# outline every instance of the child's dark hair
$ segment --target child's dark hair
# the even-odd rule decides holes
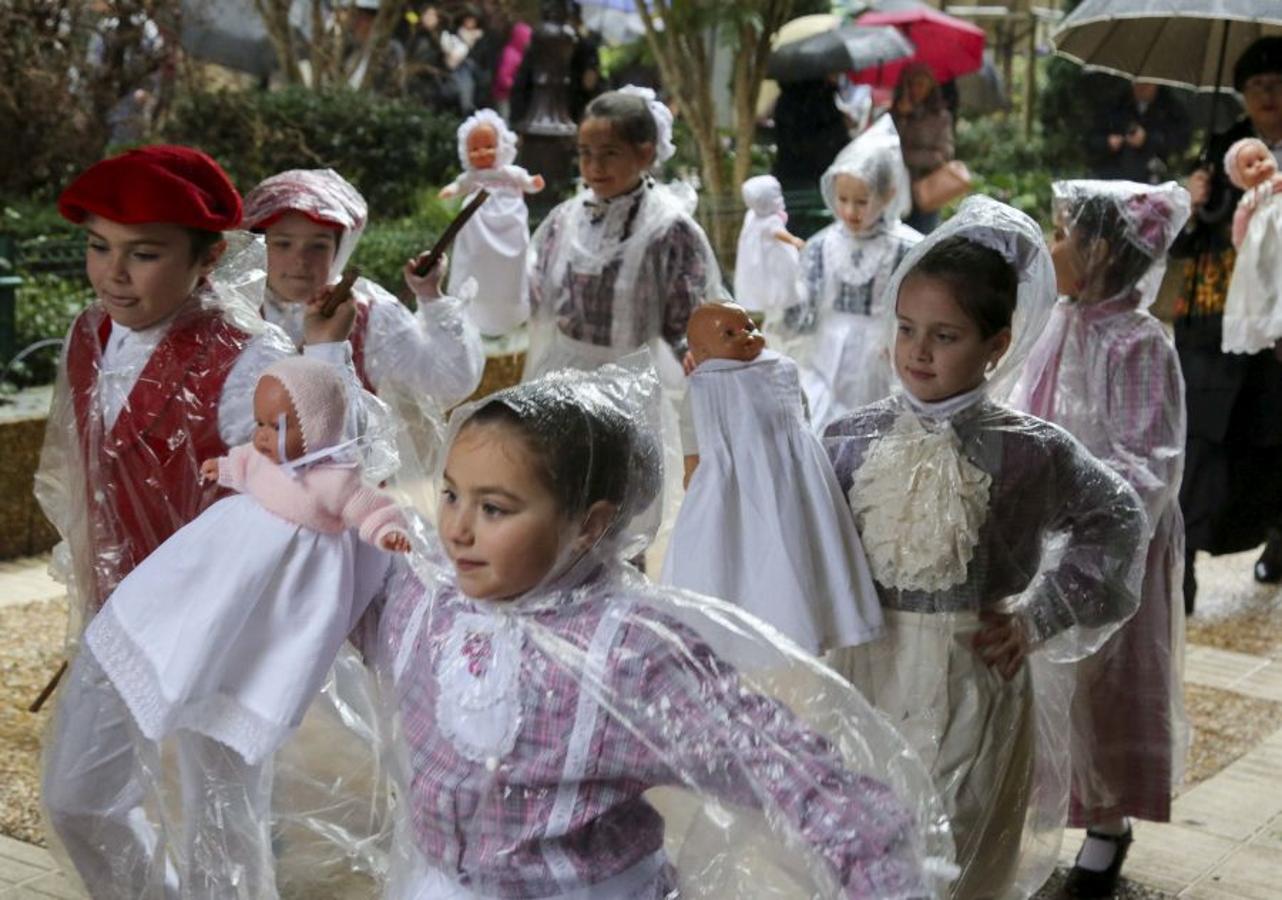
[[[504,425],[515,429],[527,442],[537,457],[547,484],[567,516],[577,516],[599,501],[607,501],[620,509],[614,528],[622,527],[657,498],[661,482],[661,451],[654,439],[632,423],[626,414],[605,402],[591,402],[578,393],[546,381],[503,392],[479,407],[463,425],[463,429],[484,425]]]
[[[647,102],[641,97],[616,91],[611,91],[598,96],[588,103],[583,118],[599,118],[609,121],[620,138],[630,145],[658,144],[658,128]]]
[[[195,228],[187,228],[191,244],[191,260],[193,264],[201,262],[212,248],[224,239],[223,233]]]
[[[1108,259],[1101,288],[1109,295],[1117,294],[1132,287],[1140,280],[1153,264],[1152,257],[1125,237],[1128,224],[1116,199],[1102,195],[1092,195],[1085,198],[1074,208],[1064,208],[1065,222],[1071,240],[1087,242],[1100,238],[1106,239],[1108,246]]]
[[[1018,276],[1014,267],[998,252],[961,236],[953,236],[940,241],[923,254],[903,280],[913,277],[929,277],[944,282],[963,311],[978,327],[983,338],[987,340],[1011,325],[1017,297]]]

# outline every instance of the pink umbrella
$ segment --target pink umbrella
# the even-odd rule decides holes
[[[852,75],[853,82],[893,88],[904,66],[923,62],[929,66],[937,82],[943,83],[981,69],[986,35],[981,28],[969,22],[949,16],[923,4],[891,0],[859,17],[857,23],[864,26],[887,25],[898,27],[917,49],[912,56],[859,71]]]

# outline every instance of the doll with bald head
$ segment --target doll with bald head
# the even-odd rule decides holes
[[[812,653],[861,644],[882,634],[881,612],[853,518],[820,441],[810,428],[796,364],[788,357],[766,348],[763,336],[747,311],[736,304],[704,304],[693,312],[686,331],[693,363],[682,420],[687,492],[675,525],[661,578],[664,583],[726,599],[767,621]]]

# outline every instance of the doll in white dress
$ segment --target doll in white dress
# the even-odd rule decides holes
[[[689,348],[696,364],[688,390],[695,429],[695,445],[685,447],[688,490],[674,528],[661,580],[665,583],[729,600],[775,626],[811,653],[858,645],[881,635],[883,615],[852,515],[821,444],[807,424],[796,364],[786,356],[764,348],[764,340],[744,308],[731,304],[706,304],[694,310],[688,331]]]
[[[72,666],[60,702],[43,790],[51,821],[93,897],[137,897],[140,883],[179,882],[183,897],[276,896],[270,837],[271,756],[297,728],[350,630],[385,577],[389,559],[384,551],[408,551],[407,525],[391,496],[363,484],[354,440],[344,440],[347,403],[344,381],[331,367],[303,356],[274,363],[260,378],[254,396],[256,427],[252,441],[202,465],[201,478],[234,490],[162,544],[122,581],[86,631],[84,647]],[[182,784],[182,840],[177,867],[166,862],[158,828],[143,804],[162,782],[160,742],[174,739]],[[106,872],[128,876],[104,883]]]
[[[490,196],[459,233],[454,244],[454,261],[449,283],[456,294],[469,277],[476,280],[476,293],[470,308],[473,320],[484,337],[504,336],[526,321],[529,315],[526,282],[526,260],[530,237],[524,194],[540,192],[545,186],[544,178],[515,165],[517,137],[497,113],[487,108],[472,114],[458,129],[458,146],[463,172],[440,192],[442,198],[473,194],[484,189]]]
[[[1278,171],[1277,161],[1268,147],[1257,138],[1243,138],[1231,146],[1225,157],[1225,171],[1233,185],[1244,192],[1233,217],[1232,237],[1237,254],[1226,298],[1223,320],[1222,350],[1227,353],[1255,353],[1272,347],[1282,336],[1282,198],[1282,175]]]
[[[786,227],[787,217],[781,185],[774,176],[762,175],[747,179],[742,186],[742,197],[747,208],[737,245],[734,279],[734,294],[737,302],[747,310],[764,313],[768,323],[772,322],[781,311],[797,304],[797,280],[800,269],[800,250],[805,241],[789,233]]]

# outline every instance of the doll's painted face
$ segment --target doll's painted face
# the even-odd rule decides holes
[[[997,363],[1008,347],[1012,336],[1008,327],[987,339],[982,336],[979,325],[960,307],[947,281],[925,275],[910,275],[902,282],[896,305],[897,327],[894,351],[895,370],[906,389],[920,401],[937,402],[970,391],[983,383],[988,365]]]
[[[689,321],[687,332],[690,349],[696,363],[700,364],[708,359],[723,359],[743,361],[751,361],[758,357],[765,345],[765,340],[755,323],[743,308],[734,304],[706,304],[696,308]]]
[[[1255,187],[1272,177],[1277,171],[1276,161],[1267,146],[1262,141],[1252,140],[1247,142],[1237,154],[1234,167],[1235,179],[1243,188]]]
[[[868,184],[861,179],[847,174],[838,174],[833,181],[833,195],[835,212],[839,220],[855,235],[866,233],[879,218],[885,205],[876,197]]]
[[[89,280],[113,322],[134,330],[145,329],[161,322],[178,310],[192,293],[200,279],[211,271],[225,247],[221,242],[198,259],[193,259],[192,235],[180,225],[160,223],[122,224],[91,214],[84,223],[87,236],[86,271]]]
[[[469,598],[492,600],[515,598],[537,586],[552,570],[560,557],[565,537],[572,532],[533,448],[514,426],[500,424],[465,425],[456,438],[447,457],[437,526],[447,554],[455,568],[459,587]]]
[[[290,212],[276,220],[265,229],[268,261],[268,285],[278,297],[288,302],[301,303],[309,300],[326,287],[336,254],[340,231],[336,226],[319,223],[298,212]]]
[[[278,379],[272,377],[261,377],[258,382],[255,390],[253,406],[256,423],[252,441],[255,450],[277,463],[283,462],[280,457],[279,430],[280,415],[286,416],[285,450],[286,458],[291,460],[302,456],[305,450],[302,432],[288,392]]]
[[[468,134],[466,141],[467,154],[470,167],[474,169],[491,169],[496,166],[498,154],[498,136],[495,129],[491,125],[481,124],[473,128]]]
[[[655,161],[655,147],[653,143],[632,144],[621,137],[610,120],[598,117],[589,117],[580,124],[578,140],[578,154],[580,173],[584,182],[599,199],[606,200],[635,189]]]

